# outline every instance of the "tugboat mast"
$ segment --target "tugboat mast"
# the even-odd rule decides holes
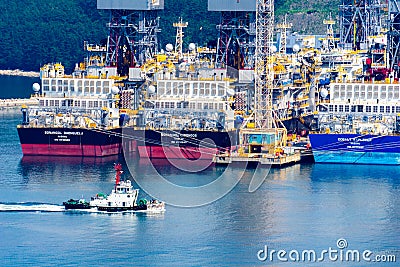
[[[114,168],[116,172],[116,178],[114,191],[116,192],[116,189],[120,182],[120,178],[123,171],[122,170],[122,165],[120,163],[116,163],[118,164],[115,164]]]

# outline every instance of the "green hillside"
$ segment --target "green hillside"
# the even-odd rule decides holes
[[[2,10],[0,17],[0,30],[1,34],[0,43],[0,68],[5,69],[9,69],[38,70],[41,65],[48,62],[61,61],[67,66],[71,67],[82,58],[83,40],[94,40],[106,35],[105,20],[108,16],[96,10],[96,1],[78,0],[48,1],[34,0],[21,0],[17,1],[0,1],[0,10]]]
[[[18,1],[0,1],[0,31],[1,35],[0,42],[0,69],[38,70],[42,64],[55,61],[62,62],[69,70],[84,57],[83,41],[87,40],[92,43],[98,43],[107,36],[106,23],[108,19],[108,11],[96,10],[96,0],[66,0],[60,1],[20,0]],[[160,13],[160,22],[162,30],[159,37],[160,42],[164,48],[166,43],[174,43],[176,29],[171,25],[181,17],[190,23],[185,32],[185,41],[204,44],[217,38],[216,24],[219,20],[219,14],[215,12],[207,12],[207,0],[165,0],[165,10]],[[275,5],[276,20],[280,21],[284,14],[288,14],[289,20],[296,21],[293,30],[303,33],[320,33],[324,31],[322,20],[332,11],[336,13],[338,1],[326,2],[319,0],[311,0],[301,3],[291,0],[276,0]]]

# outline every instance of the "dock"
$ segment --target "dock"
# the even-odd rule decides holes
[[[35,77],[35,78],[40,76],[40,74],[39,72],[31,71],[25,71],[17,69],[15,70],[0,70],[0,75],[11,76],[31,77]]]
[[[29,98],[30,99],[15,98],[17,99],[11,98],[13,99],[0,99],[0,108],[15,107],[20,107],[23,105],[33,105],[38,104],[38,100]]]
[[[300,163],[301,159],[301,154],[298,152],[293,154],[285,154],[281,155],[281,154],[277,155],[264,153],[234,153],[230,154],[228,153],[218,154],[213,156],[213,162],[216,164],[224,165],[238,163],[251,163],[255,164],[256,163],[260,165],[275,167],[282,167],[293,164]]]

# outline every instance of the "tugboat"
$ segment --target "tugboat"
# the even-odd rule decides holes
[[[114,168],[116,172],[116,180],[114,188],[111,193],[107,195],[100,193],[91,198],[90,202],[87,202],[83,199],[77,200],[71,199],[63,203],[66,210],[81,209],[91,209],[95,211],[115,212],[134,211],[143,211],[158,212],[165,211],[165,203],[157,200],[152,200],[148,201],[145,199],[141,199],[138,204],[136,203],[139,193],[139,189],[134,189],[130,180],[121,181],[122,168],[122,164],[115,164]]]
[[[121,181],[122,168],[121,164],[115,164],[114,168],[116,172],[116,180],[114,188],[110,195],[106,196],[99,194],[92,198],[90,202],[90,207],[96,207],[100,211],[104,211],[113,212],[133,210],[137,206],[136,201],[139,193],[139,189],[134,189],[130,180]]]

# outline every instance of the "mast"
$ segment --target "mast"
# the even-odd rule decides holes
[[[277,24],[277,28],[280,29],[280,39],[279,52],[282,54],[286,54],[287,40],[287,30],[291,28],[292,27],[292,23],[287,23],[287,15],[286,13],[284,19],[283,23]]]
[[[188,22],[184,22],[183,23],[182,18],[180,18],[180,21],[176,23],[173,23],[173,27],[176,27],[177,29],[175,47],[175,53],[177,53],[179,59],[183,58],[183,39],[184,35],[183,28],[185,28],[188,26]]]
[[[335,25],[335,21],[332,18],[331,13],[329,16],[329,19],[325,20],[323,20],[323,24],[326,25],[326,39],[325,37],[326,47],[323,48],[325,48],[327,52],[331,52],[334,48],[335,50],[335,41],[336,41],[334,36],[333,25]]]
[[[116,189],[120,182],[120,178],[123,171],[122,170],[122,165],[119,163],[118,163],[114,165],[114,167],[116,174],[115,188],[114,190],[116,193]]]

